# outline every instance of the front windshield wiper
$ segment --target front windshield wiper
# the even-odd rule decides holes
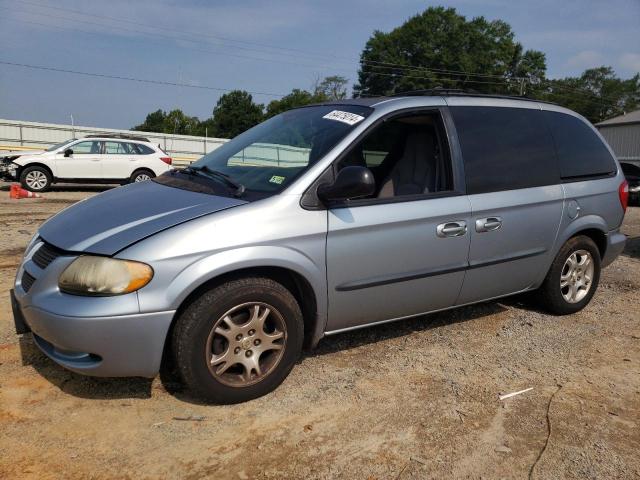
[[[201,166],[189,166],[183,169],[184,172],[188,174],[203,174],[208,177],[217,179],[223,181],[226,185],[235,189],[234,196],[238,197],[242,196],[245,190],[245,186],[242,184],[234,180],[228,175],[219,171],[212,169],[205,165]]]

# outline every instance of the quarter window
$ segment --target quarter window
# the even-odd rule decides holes
[[[131,144],[134,149],[135,149],[135,153],[145,155],[153,154],[154,150],[147,146],[142,144]]]
[[[490,192],[535,187],[558,183],[559,176],[552,138],[546,125],[541,111],[533,109],[497,107],[451,107],[463,155],[468,195]]]
[[[577,117],[562,113],[548,111],[544,113],[554,139],[559,162],[560,174],[562,178],[567,180],[578,179],[583,177],[609,175],[616,172],[616,167],[614,159],[602,141],[590,127]]]

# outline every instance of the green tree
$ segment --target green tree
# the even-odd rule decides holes
[[[340,100],[346,98],[347,94],[347,86],[348,80],[344,77],[336,75],[326,77],[318,83],[314,90],[316,96],[324,97],[328,100]]]
[[[159,109],[154,112],[147,114],[145,121],[141,124],[133,127],[132,130],[151,132],[157,132],[164,133],[164,123],[166,118],[166,114],[163,110]]]
[[[263,105],[254,103],[251,94],[245,91],[239,90],[235,90],[221,96],[213,110],[213,116],[211,124],[213,131],[209,135],[225,138],[232,138],[254,126],[263,120]]]
[[[133,127],[133,130],[162,133],[193,135],[198,135],[200,120],[196,117],[190,117],[186,115],[179,109],[175,109],[167,113],[160,109],[147,115],[145,121],[141,124]]]
[[[584,71],[580,77],[569,77],[547,81],[544,88],[536,97],[562,105],[579,113],[594,123],[637,109],[640,105],[640,73],[629,79],[624,80],[617,77],[611,67],[602,66]]]
[[[280,99],[271,101],[268,105],[266,111],[266,118],[269,118],[290,109],[299,107],[315,103],[319,103],[327,100],[327,98],[322,94],[317,93],[313,94],[305,90],[297,89],[293,89],[292,92]]]
[[[524,51],[521,45],[514,40],[514,34],[508,24],[500,20],[488,21],[483,16],[468,20],[453,8],[431,7],[411,18],[402,25],[388,33],[375,31],[367,42],[361,55],[358,82],[354,87],[354,95],[386,95],[404,91],[439,87],[472,89],[481,92],[511,92],[520,85],[514,78],[522,75],[536,79],[544,76],[546,69],[544,53],[534,51]]]
[[[200,121],[197,117],[190,117],[185,114],[179,109],[175,109],[167,113],[164,124],[164,133],[169,133],[185,135],[197,135]]]

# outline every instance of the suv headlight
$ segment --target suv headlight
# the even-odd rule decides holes
[[[87,295],[104,296],[119,295],[133,292],[147,285],[153,277],[153,270],[149,265],[139,262],[96,256],[83,255],[79,257],[70,264],[59,277],[59,287],[61,291],[78,295]]]

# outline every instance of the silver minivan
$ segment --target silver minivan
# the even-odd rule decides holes
[[[613,154],[596,130],[578,114],[558,106],[524,99],[427,91],[397,97],[357,99],[293,109],[254,127],[184,169],[168,172],[151,180],[114,189],[70,207],[44,223],[28,246],[11,295],[17,333],[31,333],[37,346],[54,361],[77,373],[101,376],[156,376],[164,358],[172,358],[184,382],[200,397],[216,403],[236,403],[266,394],[285,380],[305,345],[312,349],[324,336],[533,290],[543,308],[558,315],[574,313],[587,306],[597,288],[601,268],[611,263],[624,248],[625,236],[620,232],[629,190]]]

